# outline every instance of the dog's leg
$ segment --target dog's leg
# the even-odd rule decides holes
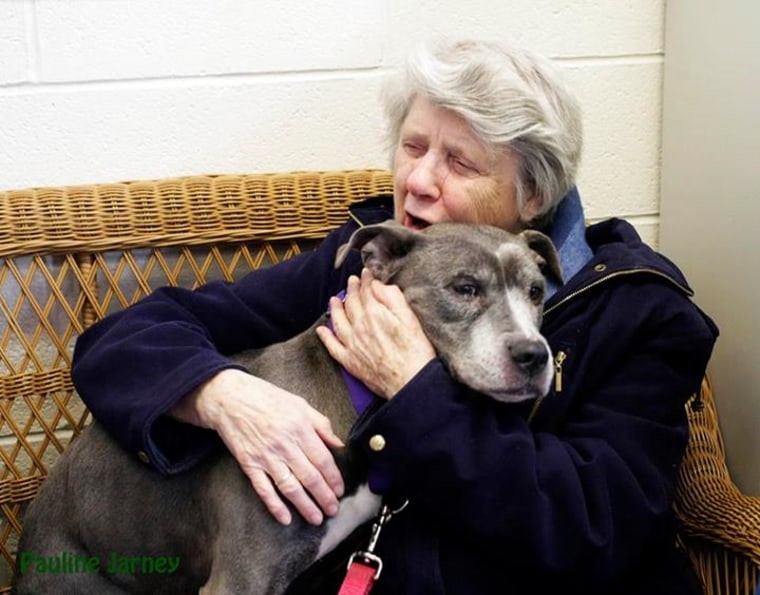
[[[37,498],[30,504],[25,516],[25,527],[20,540],[17,553],[15,594],[20,595],[47,595],[96,593],[107,595],[126,595],[124,591],[101,573],[102,569],[97,557],[93,557],[83,546],[79,539],[79,525],[72,512],[74,510],[68,497],[67,486],[70,480],[68,461],[64,460],[51,476]]]
[[[310,525],[294,510],[292,523],[286,527],[276,522],[258,498],[240,496],[252,494],[252,487],[232,457],[227,457],[214,467],[204,495],[205,506],[210,516],[212,540],[209,544],[212,562],[209,576],[200,593],[219,595],[247,593],[258,595],[278,595],[284,592],[292,580],[314,560],[322,537],[326,530],[324,526],[318,527]]]

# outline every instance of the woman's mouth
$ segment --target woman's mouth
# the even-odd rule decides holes
[[[405,227],[416,230],[421,230],[429,226],[430,223],[407,212],[404,217],[403,224]]]

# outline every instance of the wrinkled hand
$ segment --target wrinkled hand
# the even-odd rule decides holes
[[[338,511],[338,500],[344,489],[342,477],[329,448],[343,446],[339,437],[334,434],[328,419],[309,405],[304,399],[240,370],[228,369],[217,374],[173,407],[169,413],[177,419],[216,431],[250,480],[254,489],[272,515],[282,524],[290,524],[292,517],[281,496],[287,499],[308,522],[317,525],[323,521],[324,513],[331,517]]]
[[[319,337],[334,359],[381,397],[390,399],[430,361],[435,357],[435,351],[423,331],[419,322],[400,289],[394,285],[386,285],[374,278],[368,269],[364,269],[360,279],[355,276],[349,278],[345,301],[333,297],[330,304],[333,330],[320,326],[317,331]]]

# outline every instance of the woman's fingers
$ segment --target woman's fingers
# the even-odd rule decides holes
[[[201,412],[196,417],[206,420],[205,426],[216,430],[270,512],[280,523],[289,523],[293,518],[286,501],[310,523],[320,524],[325,514],[334,515],[338,508],[338,498],[344,493],[343,479],[329,448],[343,446],[340,438],[334,433],[327,418],[315,410],[303,399],[260,379],[238,370],[225,370],[203,386]]]
[[[334,496],[338,498],[342,497],[344,492],[344,484],[342,476],[336,464],[330,448],[340,448],[345,446],[341,439],[333,431],[330,422],[324,415],[312,409],[309,414],[314,417],[313,426],[315,433],[309,433],[305,438],[302,451],[329,487],[330,493],[326,493],[322,499],[318,498],[318,501],[327,500]]]
[[[333,358],[380,396],[390,398],[394,395],[435,356],[434,349],[425,335],[416,317],[398,287],[385,285],[373,279],[371,273],[365,269],[360,278],[353,276],[348,279],[346,297],[343,302],[334,298],[331,302],[332,333],[324,327],[317,328],[318,335]]]
[[[271,479],[263,469],[251,469],[247,474],[254,490],[272,516],[280,523],[286,525],[290,524],[292,520],[291,512],[277,492]]]

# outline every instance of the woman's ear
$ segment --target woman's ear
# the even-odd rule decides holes
[[[541,214],[543,209],[543,199],[535,193],[534,193],[526,198],[521,213],[521,217],[524,222],[531,222],[538,218]]]

